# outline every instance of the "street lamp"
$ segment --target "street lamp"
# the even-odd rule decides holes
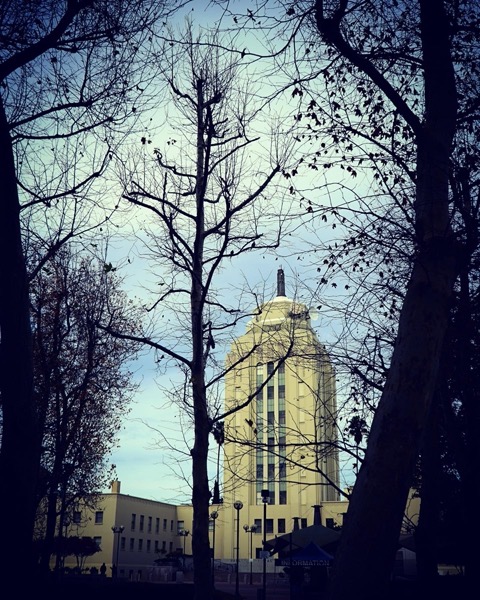
[[[234,507],[237,512],[237,521],[236,544],[236,573],[235,594],[235,598],[238,599],[239,597],[239,515],[240,511],[243,507],[243,503],[240,501],[234,501]]]
[[[253,524],[252,526],[244,525],[243,527],[246,533],[250,533],[250,550],[249,554],[250,570],[250,585],[254,584],[253,583],[253,573],[252,568],[253,564],[252,547],[252,534],[256,532],[257,528],[257,526]]]
[[[119,556],[120,540],[120,536],[123,531],[124,531],[124,526],[123,525],[119,526],[113,526],[111,527],[112,531],[114,534],[114,540],[117,533],[116,550],[116,556],[115,569],[112,569],[112,577],[118,577],[119,567]]]
[[[185,529],[183,529],[179,531],[179,535],[183,537],[183,568],[185,571],[185,561],[186,543],[186,538],[189,534],[190,533],[189,530]]]
[[[215,587],[215,534],[216,520],[218,517],[218,511],[211,511],[213,512],[209,515],[213,521],[212,547],[212,589],[216,588]]]
[[[266,537],[266,522],[267,506],[269,499],[270,494],[268,489],[262,489],[261,493],[263,505],[263,550],[262,554],[263,560],[263,583],[262,600],[266,600]]]

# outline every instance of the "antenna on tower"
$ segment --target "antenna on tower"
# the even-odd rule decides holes
[[[285,281],[284,272],[282,268],[280,267],[277,272],[277,296],[285,296]]]

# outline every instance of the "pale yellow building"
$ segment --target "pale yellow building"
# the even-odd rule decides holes
[[[189,536],[182,537],[180,531],[191,531],[191,506],[184,507],[145,499],[121,493],[121,484],[118,480],[112,482],[111,492],[100,495],[93,509],[90,502],[80,503],[73,512],[67,530],[67,536],[92,537],[101,550],[85,560],[84,571],[88,571],[93,568],[99,571],[103,562],[107,568],[106,576],[112,576],[112,566],[117,565],[116,574],[120,577],[135,580],[168,580],[175,576],[171,569],[163,569],[155,566],[155,559],[170,553],[191,554],[191,541]],[[65,557],[64,566],[71,569],[76,567],[76,557]]]
[[[339,469],[335,427],[336,411],[335,373],[328,354],[312,327],[311,314],[307,306],[286,296],[283,270],[277,273],[277,296],[259,307],[247,326],[246,332],[232,344],[226,363],[229,370],[225,380],[225,410],[240,409],[231,413],[225,421],[223,504],[219,512],[225,525],[223,529],[224,559],[235,559],[237,544],[237,521],[239,525],[239,555],[241,559],[249,558],[251,540],[253,558],[261,556],[265,505],[262,498],[262,490],[269,490],[266,506],[266,538],[291,531],[296,517],[300,527],[314,523],[314,506],[321,506],[322,524],[341,524],[345,505],[339,501]],[[257,527],[254,533],[245,532],[244,525]],[[241,502],[242,508],[237,512],[234,502]]]

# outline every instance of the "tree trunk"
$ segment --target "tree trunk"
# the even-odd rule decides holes
[[[53,551],[57,522],[58,494],[54,492],[48,493],[47,502],[46,522],[45,526],[44,541],[41,552],[39,569],[41,574],[45,574],[49,572],[50,568],[50,561]]]
[[[20,210],[12,145],[4,108],[0,97],[0,180],[2,184],[0,213],[0,390],[3,417],[0,459],[0,479],[2,490],[0,497],[0,513],[4,517],[3,534],[8,543],[3,545],[0,568],[10,580],[23,581],[25,569],[32,570],[31,557],[35,507],[35,495],[39,466],[39,440],[33,392],[33,367],[28,286],[26,267],[22,246],[20,222]]]
[[[420,0],[421,28],[425,89],[425,118],[421,130],[415,132],[417,145],[416,225],[418,248],[400,316],[397,338],[387,379],[373,422],[364,461],[355,484],[335,561],[329,597],[336,600],[362,600],[382,595],[391,575],[403,516],[422,434],[435,388],[443,341],[448,322],[452,290],[457,274],[456,245],[450,230],[448,185],[449,161],[456,120],[456,94],[447,23],[443,3]]]
[[[197,394],[194,390],[195,406],[195,443],[192,452],[192,468],[193,490],[192,494],[193,514],[192,549],[193,553],[194,567],[195,600],[206,600],[212,598],[212,584],[210,550],[208,529],[209,517],[209,507],[210,491],[208,485],[208,474],[207,469],[209,424],[205,392]]]
[[[478,467],[480,459],[480,403],[478,398],[475,379],[472,375],[475,370],[474,363],[472,335],[475,326],[472,316],[469,275],[468,269],[463,269],[460,278],[460,289],[458,319],[458,372],[463,386],[461,399],[464,417],[465,448],[460,463],[462,487],[463,519],[463,536],[462,545],[465,550],[465,575],[472,579],[476,577],[480,549],[476,541],[480,532],[480,524],[477,518],[468,518],[472,506],[476,506],[480,498],[480,482],[478,474]]]
[[[191,300],[192,356],[191,372],[194,413],[194,432],[195,440],[192,452],[192,474],[193,490],[192,495],[193,515],[192,547],[194,567],[195,600],[207,600],[213,597],[208,524],[209,520],[209,505],[210,493],[208,483],[208,438],[211,426],[209,418],[205,382],[205,368],[203,326],[203,317],[205,302],[203,280],[204,214],[205,191],[206,187],[205,158],[206,147],[204,139],[205,129],[203,80],[199,78],[197,82],[197,154],[196,177],[196,232],[193,253]]]
[[[446,239],[441,252],[437,242],[429,252],[425,250],[420,254],[410,282],[402,311],[397,341],[385,389],[374,418],[365,458],[354,487],[339,548],[335,558],[335,571],[332,583],[332,599],[369,598],[372,592],[388,582],[398,544],[399,534],[418,451],[420,438],[436,381],[441,348],[449,314],[450,294],[455,278],[455,261],[449,248],[451,244]]]
[[[440,406],[443,401],[442,392],[446,389],[443,385],[443,378],[439,377],[441,384],[437,386],[437,392],[433,400],[421,444],[421,501],[418,525],[415,532],[415,538],[417,577],[426,584],[438,576],[438,548],[440,525],[439,489],[442,472],[439,441],[439,420]]]

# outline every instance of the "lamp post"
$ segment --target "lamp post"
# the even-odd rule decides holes
[[[116,558],[115,567],[114,571],[112,568],[112,577],[118,577],[119,567],[119,555],[120,541],[120,537],[121,533],[125,530],[123,525],[119,526],[113,526],[111,527],[112,531],[114,534],[114,540],[116,535],[117,536],[116,547]]]
[[[266,532],[266,523],[267,505],[269,501],[269,489],[262,489],[261,493],[263,505],[263,581],[262,600],[266,600]]]
[[[234,507],[237,512],[237,517],[236,522],[237,520],[236,543],[236,573],[235,594],[235,598],[238,599],[239,597],[239,515],[240,511],[243,507],[243,503],[240,501],[234,501]]]
[[[212,545],[212,589],[215,589],[215,536],[216,520],[218,517],[218,511],[211,511],[213,512],[209,515],[213,521]]]
[[[252,534],[257,531],[257,526],[255,525],[247,526],[249,525],[244,525],[243,527],[246,533],[250,533],[250,549],[249,553],[250,571],[250,585],[254,584],[253,583],[253,573],[252,568],[253,564],[252,547]]]
[[[186,539],[190,532],[186,529],[184,529],[179,531],[179,535],[183,537],[183,568],[185,571],[185,563],[186,543]]]

